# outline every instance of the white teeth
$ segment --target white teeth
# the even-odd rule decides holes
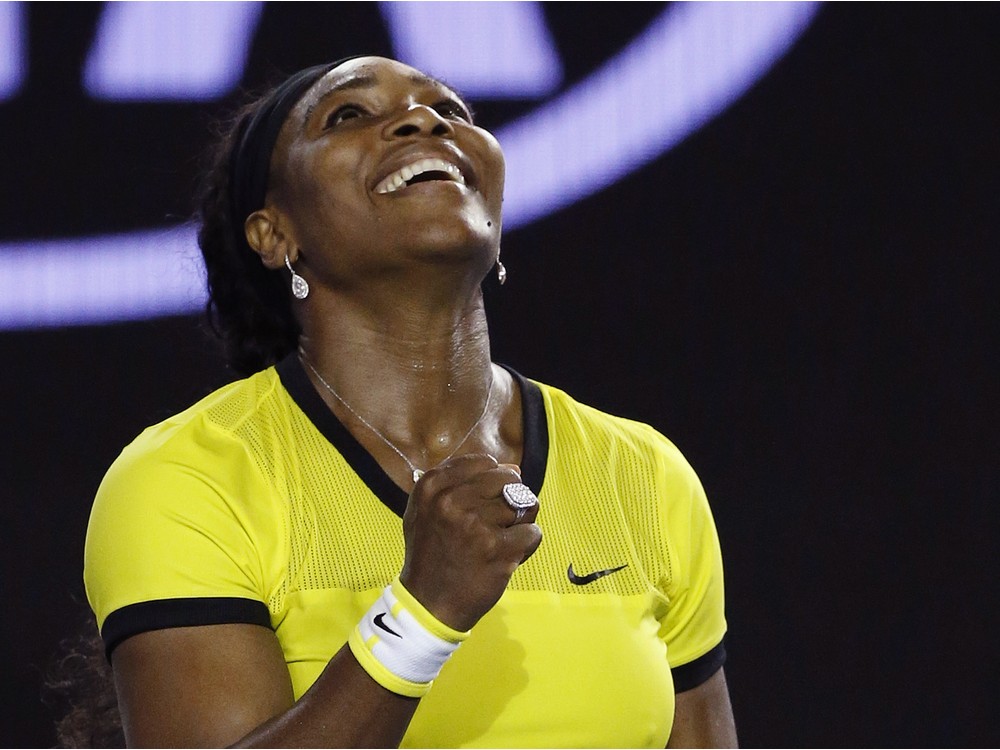
[[[460,169],[456,166],[442,159],[436,158],[427,158],[419,160],[400,169],[383,179],[376,187],[376,192],[382,194],[393,192],[405,186],[406,182],[416,176],[429,171],[445,172],[450,179],[463,185],[465,181]]]

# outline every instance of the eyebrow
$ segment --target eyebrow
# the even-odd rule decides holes
[[[378,78],[372,73],[363,73],[346,79],[328,89],[309,105],[305,113],[302,124],[303,132],[310,121],[315,110],[321,106],[323,102],[330,97],[348,90],[360,90],[373,88],[378,84]],[[414,73],[406,77],[412,83],[445,90],[454,97],[470,112],[469,108],[460,95],[448,86],[433,77],[420,73]]]
[[[322,94],[312,103],[308,107],[304,116],[302,125],[303,131],[311,119],[314,111],[329,97],[347,90],[367,89],[375,86],[377,82],[377,78],[371,74],[360,74],[348,78],[333,86]]]

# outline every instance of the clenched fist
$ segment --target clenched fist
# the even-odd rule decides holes
[[[499,464],[490,455],[468,454],[451,459],[429,471],[418,481],[409,498],[403,521],[405,557],[400,579],[404,586],[440,621],[456,630],[467,631],[496,604],[517,567],[534,553],[541,541],[541,530],[534,522],[538,512],[538,504],[519,514],[503,498],[503,486],[521,482],[517,466]]]

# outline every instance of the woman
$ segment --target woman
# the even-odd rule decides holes
[[[497,140],[474,124],[462,100],[445,85],[390,59],[363,57],[300,72],[245,113],[209,185],[201,235],[215,310],[235,363],[251,374],[139,437],[114,464],[99,491],[88,534],[85,581],[112,662],[126,736],[134,745],[345,746],[585,746],[732,745],[735,739],[724,674],[721,562],[714,527],[697,478],[671,444],[647,427],[598,413],[491,362],[480,284],[489,271],[498,269],[504,165]]]

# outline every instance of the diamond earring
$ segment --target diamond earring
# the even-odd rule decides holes
[[[291,265],[290,260],[286,254],[284,261],[291,275],[291,287],[293,295],[296,299],[303,300],[309,295],[309,286],[307,281],[295,272]]]
[[[496,266],[497,278],[500,285],[502,285],[506,282],[507,276],[507,272],[505,267],[498,257],[496,261]]]

